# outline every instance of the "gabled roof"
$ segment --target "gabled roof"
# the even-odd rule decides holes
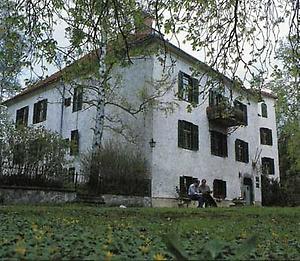
[[[191,62],[200,66],[204,70],[208,71],[212,71],[218,74],[224,80],[229,83],[234,83],[231,79],[224,75],[218,72],[211,67],[181,49],[169,42],[163,39],[163,35],[159,34],[153,29],[152,32],[147,34],[142,33],[134,36],[134,41],[130,44],[139,45],[146,43],[156,42],[163,45],[167,50],[172,52]],[[41,89],[46,88],[59,81],[63,75],[75,62],[74,63],[66,67],[61,70],[56,72],[50,76],[42,80],[41,80],[25,89],[18,94],[11,98],[3,102],[3,104],[8,104],[12,103],[22,97],[30,94],[38,90],[43,90]],[[265,91],[259,90],[257,91],[244,88],[243,87],[243,91],[246,91],[248,94],[256,96],[259,94],[270,98],[277,99],[277,96],[271,93]],[[92,52],[85,55],[76,61],[77,64],[88,59],[94,59],[96,56],[96,52]]]

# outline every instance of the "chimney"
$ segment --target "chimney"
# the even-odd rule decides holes
[[[149,35],[153,32],[153,28],[152,27],[154,19],[153,18],[150,14],[145,11],[142,11],[142,19],[143,19],[142,23],[136,23],[136,35],[141,36]]]

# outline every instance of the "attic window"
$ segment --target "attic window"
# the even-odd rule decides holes
[[[264,103],[261,104],[261,109],[262,117],[263,117],[267,118],[268,116],[267,109],[267,105]]]
[[[45,121],[47,116],[47,99],[44,99],[34,104],[33,122],[33,124]]]
[[[198,104],[199,102],[199,81],[196,79],[187,74],[180,71],[178,75],[178,97],[183,100],[194,104]]]

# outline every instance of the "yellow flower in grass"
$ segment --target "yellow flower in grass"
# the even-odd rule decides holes
[[[38,228],[39,227],[35,224],[31,224],[33,225],[31,226],[33,231],[36,231]]]
[[[154,255],[153,258],[155,261],[164,261],[167,259],[160,253],[158,253]]]
[[[144,254],[147,254],[148,253],[150,249],[149,250],[149,246],[141,246],[139,247],[140,251]]]
[[[106,261],[110,261],[112,259],[113,255],[113,253],[109,251],[108,251],[105,256],[104,260]]]
[[[26,248],[22,246],[18,246],[15,248],[15,252],[20,255],[24,256],[26,252]]]

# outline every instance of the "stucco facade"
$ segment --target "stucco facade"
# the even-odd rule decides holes
[[[263,95],[263,102],[259,102],[255,96],[246,91],[242,92],[232,87],[229,79],[224,78],[225,86],[224,96],[230,95],[232,104],[237,97],[247,110],[247,125],[236,126],[228,128],[210,121],[206,112],[209,105],[208,94],[204,95],[200,92],[197,106],[189,113],[187,109],[189,102],[178,98],[178,75],[181,71],[188,75],[193,75],[190,68],[195,64],[196,59],[174,47],[170,46],[169,53],[165,64],[172,64],[172,68],[169,72],[167,85],[171,85],[163,96],[157,99],[163,107],[172,104],[173,112],[168,112],[157,105],[150,107],[133,117],[127,113],[112,106],[106,106],[107,114],[116,114],[120,117],[130,126],[135,138],[135,145],[130,145],[141,151],[147,160],[152,181],[152,206],[171,205],[176,197],[175,187],[179,185],[180,176],[187,176],[201,179],[205,178],[212,189],[215,180],[225,181],[226,193],[225,200],[230,200],[236,197],[244,196],[258,204],[261,202],[261,190],[262,158],[272,159],[274,163],[272,177],[279,178],[278,154],[274,104],[276,99],[271,95]],[[65,106],[64,102],[67,97],[73,99],[73,92],[72,87],[58,80],[26,94],[13,98],[7,102],[9,114],[12,120],[16,121],[16,110],[29,105],[28,124],[32,124],[34,102],[47,98],[47,120],[33,125],[37,126],[42,125],[61,134],[63,138],[70,138],[71,130],[78,130],[80,138],[79,147],[81,153],[88,151],[92,146],[95,108],[83,103],[82,109],[75,112],[72,111],[72,106]],[[163,66],[154,55],[147,58],[134,57],[132,66],[121,68],[116,68],[113,75],[121,75],[119,82],[119,93],[131,103],[137,105],[141,102],[140,91],[145,90],[150,94],[154,92],[153,88],[163,77]],[[183,148],[178,145],[179,121],[184,121],[197,126],[198,144],[196,150]],[[212,143],[211,131],[219,131],[227,137],[227,156],[212,155]],[[248,158],[247,162],[236,161],[236,139],[248,142]],[[261,145],[260,128],[266,128],[272,131],[272,145]],[[117,139],[123,142],[127,142],[124,138],[105,128],[104,139]],[[267,117],[262,117],[261,103],[266,103]],[[203,76],[199,82],[200,90],[205,84],[208,76]],[[155,147],[150,147],[148,142],[153,139]],[[247,194],[250,188],[252,197]],[[111,83],[114,84],[114,76]]]

